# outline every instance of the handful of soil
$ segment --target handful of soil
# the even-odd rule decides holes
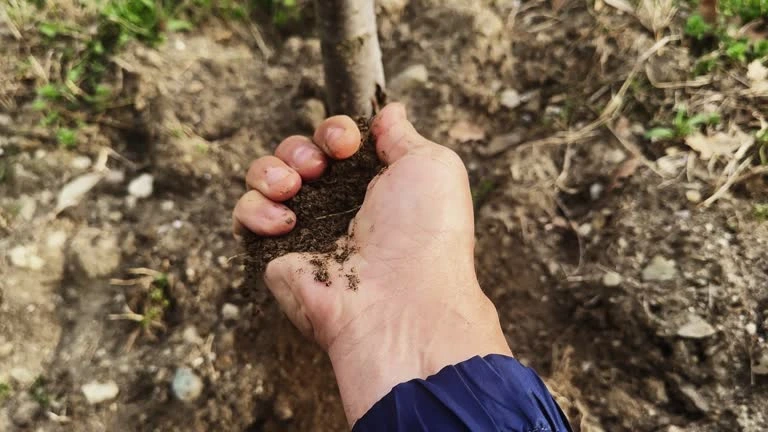
[[[342,161],[330,161],[326,172],[317,180],[303,184],[296,196],[283,203],[296,213],[297,220],[295,228],[286,235],[274,237],[261,237],[249,232],[243,239],[247,254],[247,273],[250,278],[263,272],[268,262],[275,258],[291,252],[309,252],[328,253],[336,251],[336,241],[346,234],[350,222],[363,202],[368,184],[371,180],[383,167],[377,156],[375,149],[375,141],[370,133],[368,119],[357,119],[362,138],[361,147],[355,155]],[[328,277],[324,262],[313,263],[316,267],[315,276],[318,281],[328,282]],[[341,253],[333,258],[342,263],[350,253]]]

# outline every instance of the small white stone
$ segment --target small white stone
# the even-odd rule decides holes
[[[681,337],[688,338],[699,339],[708,337],[713,335],[717,332],[712,326],[699,316],[694,314],[690,316],[688,322],[679,328],[676,334]]]
[[[222,307],[221,313],[224,320],[233,321],[238,320],[240,316],[240,312],[239,307],[233,304],[229,303],[225,303]]]
[[[578,234],[582,236],[583,237],[587,237],[592,232],[593,228],[591,224],[589,223],[584,223],[578,227]]]
[[[748,334],[752,336],[756,334],[757,331],[757,327],[755,323],[750,322],[745,325],[745,329]]]
[[[14,349],[14,345],[10,342],[7,342],[0,344],[0,359],[8,356],[12,354]]]
[[[190,369],[185,367],[181,367],[176,370],[171,384],[171,388],[174,395],[180,400],[187,402],[193,401],[199,397],[203,389],[203,381]]]
[[[505,89],[500,95],[500,101],[501,105],[509,109],[513,109],[519,106],[522,102],[520,95],[516,90],[512,89]]]
[[[182,334],[182,338],[183,338],[185,342],[192,344],[201,344],[204,342],[202,338],[198,333],[197,328],[193,326],[189,326],[184,329]]]
[[[116,398],[119,393],[119,386],[113,381],[109,381],[102,383],[97,381],[93,381],[82,386],[81,389],[89,404],[93,405],[112,400]]]
[[[104,181],[110,184],[118,184],[122,183],[125,179],[125,171],[111,169],[105,174]]]
[[[139,176],[131,181],[128,186],[128,192],[130,195],[140,199],[143,198],[147,198],[152,195],[153,189],[153,185],[154,179],[152,175],[146,173]]]
[[[92,163],[91,159],[89,157],[85,156],[79,156],[74,158],[71,162],[71,167],[78,170],[84,170],[90,167]]]
[[[175,204],[173,201],[169,200],[166,200],[161,203],[161,209],[164,211],[172,211],[174,208]]]
[[[676,264],[674,260],[666,260],[662,255],[655,255],[652,259],[650,263],[642,270],[642,279],[645,281],[669,281],[675,279],[678,273],[676,268]]]
[[[685,194],[685,195],[688,200],[689,201],[693,203],[699,203],[702,199],[702,195],[700,191],[696,190],[687,190]]]
[[[10,369],[9,376],[20,386],[25,387],[33,384],[35,380],[35,376],[32,372],[24,368],[18,367]]]
[[[12,264],[17,267],[30,269],[33,270],[39,270],[43,268],[44,264],[44,260],[37,255],[34,247],[22,246],[17,246],[9,251],[8,255]]]
[[[594,183],[589,187],[590,198],[594,201],[598,200],[601,197],[604,190],[604,186],[600,183]]]
[[[609,271],[604,274],[602,278],[602,282],[604,286],[609,287],[614,287],[618,286],[622,283],[622,279],[621,275],[613,271]]]

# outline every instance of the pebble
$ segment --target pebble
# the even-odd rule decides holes
[[[119,386],[113,381],[108,381],[103,383],[96,381],[92,381],[82,386],[81,390],[89,404],[93,405],[113,400],[116,398],[119,393]]]
[[[71,167],[78,170],[84,170],[90,167],[92,163],[91,159],[89,157],[85,156],[79,156],[74,158],[71,162]]]
[[[714,335],[716,332],[715,328],[698,315],[693,314],[689,318],[688,322],[680,327],[677,332],[678,336],[686,338],[701,339]]]
[[[287,421],[293,418],[294,412],[290,404],[286,398],[282,397],[278,397],[275,402],[274,407],[274,412],[277,418],[283,421]]]
[[[34,383],[35,379],[35,375],[27,369],[18,367],[19,368],[12,368],[9,373],[10,377],[21,387],[26,387]]]
[[[673,260],[666,260],[662,255],[655,255],[652,259],[650,263],[642,270],[642,279],[645,281],[667,281],[675,279],[678,273],[676,267],[676,262]]]
[[[35,401],[27,401],[22,403],[17,407],[12,416],[12,419],[15,424],[22,427],[27,426],[31,424],[38,413],[40,409],[40,405]]]
[[[602,282],[604,286],[609,287],[614,287],[619,286],[622,282],[622,276],[616,272],[610,271],[604,274],[602,278]]]
[[[161,203],[161,210],[166,211],[171,211],[174,209],[175,205],[176,204],[172,201],[170,200],[166,200]]]
[[[184,367],[179,367],[175,373],[171,385],[172,391],[175,397],[182,401],[188,402],[193,401],[199,397],[203,389],[203,382],[191,369]]]
[[[605,188],[604,187],[601,183],[592,183],[594,184],[590,185],[589,191],[591,200],[595,201],[599,199],[602,195]]]
[[[105,174],[104,181],[110,184],[119,184],[125,181],[125,172],[120,170],[111,169]]]
[[[147,198],[152,195],[153,191],[153,185],[154,179],[152,175],[146,173],[139,176],[131,181],[128,186],[128,193],[132,196],[139,198]]]
[[[507,89],[502,91],[500,95],[500,101],[501,105],[507,108],[512,109],[516,108],[521,105],[522,101],[520,95],[516,90],[512,89]]]
[[[753,336],[756,334],[757,330],[757,325],[754,323],[750,322],[745,325],[745,329],[748,335]]]
[[[35,270],[40,270],[45,264],[44,260],[37,255],[34,247],[26,246],[16,246],[8,252],[8,255],[12,264],[17,267]]]
[[[709,405],[702,395],[697,391],[695,387],[689,384],[685,384],[680,386],[679,390],[685,398],[690,408],[700,412],[701,413],[707,413],[709,410]]]
[[[766,352],[758,359],[752,367],[752,372],[757,375],[768,375],[768,352]]]
[[[429,77],[428,71],[425,65],[421,64],[417,64],[408,67],[393,78],[390,83],[390,88],[398,92],[406,91],[424,84],[428,81]]]
[[[10,342],[7,342],[0,344],[0,359],[10,356],[13,353],[14,349],[14,345]]]
[[[240,315],[240,311],[239,307],[233,304],[229,303],[225,303],[222,307],[221,313],[224,320],[231,321],[235,321],[239,319]]]
[[[689,201],[693,203],[699,203],[702,199],[702,195],[700,191],[696,190],[686,190],[685,195],[688,200]]]
[[[204,341],[202,337],[199,334],[195,326],[187,326],[182,333],[182,337],[184,341],[190,344],[202,344]]]

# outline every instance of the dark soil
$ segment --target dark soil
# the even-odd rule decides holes
[[[368,184],[371,180],[383,167],[376,154],[374,138],[368,132],[369,127],[367,119],[358,119],[357,123],[362,133],[361,149],[351,158],[341,161],[334,161],[330,163],[326,173],[318,180],[303,185],[298,194],[285,204],[297,214],[297,222],[295,228],[287,235],[276,237],[260,237],[253,234],[247,235],[244,240],[247,255],[247,274],[252,277],[262,273],[268,262],[275,258],[291,252],[306,252],[327,253],[336,252],[332,258],[342,264],[353,251],[348,244],[337,250],[337,240],[346,235],[350,222],[363,202]],[[315,266],[315,277],[317,281],[331,284],[325,260],[314,258],[311,263]]]

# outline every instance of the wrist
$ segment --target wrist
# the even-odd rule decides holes
[[[473,287],[457,290],[462,301],[454,301],[441,304],[420,301],[415,298],[383,301],[365,311],[361,316],[345,328],[328,348],[328,353],[332,362],[348,421],[351,425],[398,384],[417,378],[427,378],[447,366],[459,363],[472,357],[490,354],[512,355],[500,327],[496,310],[475,282]],[[429,298],[445,298],[445,296],[425,296]]]

